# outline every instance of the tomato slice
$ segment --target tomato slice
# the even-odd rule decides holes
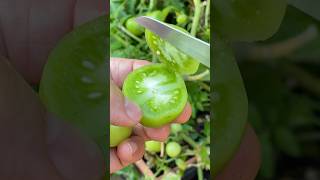
[[[171,122],[182,112],[187,102],[187,96],[188,98],[186,87],[183,78],[178,74],[163,64],[152,64],[140,68],[134,71],[128,75],[124,83],[123,87],[123,91],[124,95],[134,102],[139,105],[143,112],[143,117],[140,123],[148,127],[159,127]]]
[[[161,62],[169,66],[169,68],[173,69],[181,74],[193,74],[197,72],[199,66],[199,62],[193,58],[187,55],[176,48],[169,43],[163,40],[158,36],[152,32],[146,29],[145,34],[146,40],[148,45],[153,53],[159,58],[160,62]],[[187,32],[187,31],[180,27],[174,25],[170,25],[173,27],[177,29],[182,31]]]
[[[108,67],[106,62],[107,56],[108,39],[107,34],[107,16],[102,17],[87,23],[74,30],[63,38],[50,54],[47,63],[45,67],[40,85],[40,97],[46,106],[48,111],[54,114],[60,118],[69,122],[74,125],[94,139],[100,139],[107,136],[107,113],[106,109],[107,105],[107,89],[108,75],[106,70]]]

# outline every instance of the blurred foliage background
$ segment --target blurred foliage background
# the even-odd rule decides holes
[[[320,64],[320,26],[319,21],[291,6],[288,6],[287,11],[279,31],[270,39],[264,42],[250,43],[236,43],[233,45],[247,91],[249,102],[249,121],[253,126],[260,140],[262,148],[262,164],[257,180],[269,179],[316,180],[320,179]]]

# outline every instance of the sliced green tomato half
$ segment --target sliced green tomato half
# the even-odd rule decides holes
[[[213,85],[212,104],[213,120],[212,125],[213,129],[212,133],[213,141],[213,174],[215,175],[224,168],[225,165],[231,160],[238,149],[246,126],[247,120],[248,105],[246,93],[240,72],[234,58],[231,48],[222,40],[216,37],[213,41],[214,42],[212,50],[213,58],[213,77],[211,77]]]
[[[99,142],[103,139],[106,143],[107,125],[107,89],[108,78],[107,69],[108,67],[106,62],[107,58],[108,43],[107,30],[107,16],[102,17],[87,23],[79,27],[64,37],[49,55],[48,61],[44,69],[40,87],[40,96],[48,111],[54,114],[58,117],[74,125],[85,133]]]
[[[143,112],[143,117],[140,123],[148,127],[158,127],[162,126],[171,122],[180,115],[184,108],[187,102],[187,96],[188,98],[186,87],[183,78],[178,74],[173,71],[164,64],[152,64],[140,68],[134,71],[128,75],[124,83],[123,87],[123,91],[124,95],[134,102],[137,103]]]
[[[146,40],[148,45],[153,53],[157,56],[162,63],[166,64],[169,68],[173,69],[181,74],[193,74],[197,72],[199,66],[199,62],[195,59],[185,54],[173,46],[169,43],[163,40],[158,36],[152,32],[146,29],[145,34]],[[188,32],[187,31],[180,27],[174,25],[170,25],[173,27],[184,32]]]
[[[110,125],[110,147],[116,147],[118,145],[130,136],[132,132],[132,128],[128,127],[124,127],[118,126]]]

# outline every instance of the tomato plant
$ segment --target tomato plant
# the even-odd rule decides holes
[[[129,18],[126,22],[126,28],[133,34],[137,36],[139,36],[144,33],[144,28],[135,21],[135,18],[137,17],[133,17]]]
[[[173,158],[178,156],[181,152],[181,146],[176,142],[170,142],[166,144],[166,152],[168,156]]]
[[[180,124],[174,123],[172,124],[171,125],[171,132],[175,134],[176,134],[181,131],[183,130],[182,125]]]
[[[157,141],[149,140],[151,141],[146,141],[145,143],[145,147],[146,151],[150,152],[151,153],[157,153],[161,151],[161,142]]]
[[[230,40],[239,41],[251,41],[264,40],[271,37],[278,29],[281,23],[284,16],[287,4],[287,0],[213,0],[213,12],[214,30],[226,38]]]

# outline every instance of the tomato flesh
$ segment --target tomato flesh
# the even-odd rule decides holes
[[[161,62],[165,64],[170,68],[181,74],[193,74],[197,71],[199,66],[199,62],[193,58],[185,54],[169,43],[163,40],[152,32],[146,29],[145,34],[146,40],[148,45],[153,53],[159,58],[160,62]],[[174,25],[170,25],[173,27],[179,30],[186,32],[187,31],[182,28]]]
[[[183,78],[178,74],[173,71],[164,64],[152,64],[140,68],[130,73],[127,77],[124,83],[123,87],[123,91],[124,95],[134,102],[138,104],[142,110],[143,114],[141,124],[148,127],[159,127],[169,123],[179,116],[183,110],[187,102],[187,96],[188,98],[186,87]]]

